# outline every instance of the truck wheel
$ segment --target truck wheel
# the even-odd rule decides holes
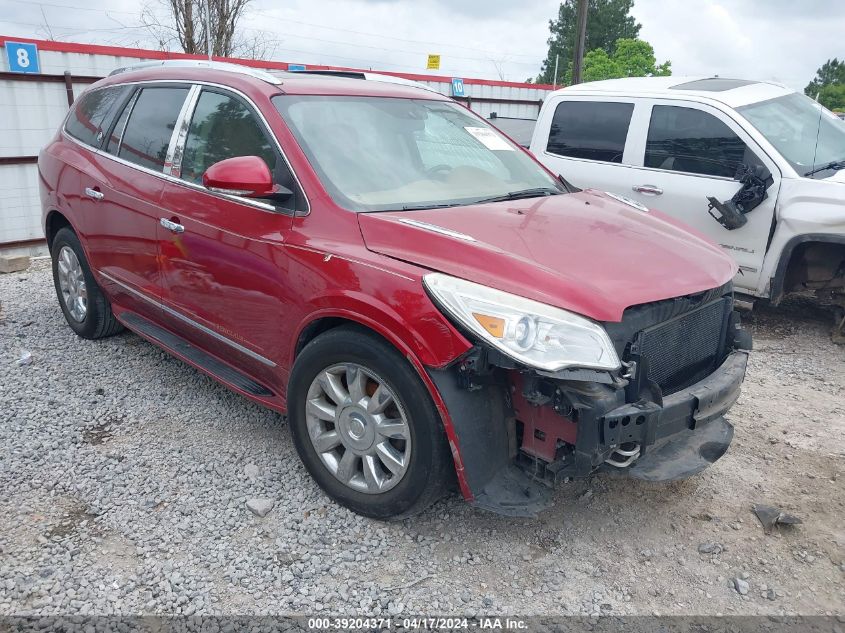
[[[55,237],[51,250],[53,278],[60,306],[67,322],[77,335],[87,339],[97,339],[113,335],[121,331],[123,327],[114,316],[109,303],[94,279],[77,235],[70,228],[62,228]]]
[[[454,471],[440,417],[425,386],[411,366],[396,349],[363,328],[343,326],[319,335],[302,350],[293,367],[288,390],[288,411],[292,435],[297,451],[310,474],[331,498],[359,514],[378,519],[398,519],[421,512],[442,495]]]

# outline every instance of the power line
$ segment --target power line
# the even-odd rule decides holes
[[[47,2],[33,2],[30,0],[3,0],[7,2],[14,2],[27,5],[28,6],[39,6],[69,9],[107,13],[120,13],[129,15],[140,16],[142,13],[129,11],[108,9],[85,7],[63,4],[59,4]]]
[[[399,64],[388,61],[347,56],[331,53],[276,46],[275,49],[281,52],[293,53],[298,55],[321,56],[337,60],[343,60],[371,67],[387,67],[408,72],[420,72],[420,67],[409,64]],[[131,26],[85,29],[51,24],[50,28],[56,31],[62,31],[61,36],[85,34],[90,32],[115,33],[129,31],[146,30],[144,26]],[[14,21],[0,21],[2,23],[35,28],[44,28],[44,23],[30,23]],[[453,72],[470,73],[484,72],[479,69],[453,68]],[[247,30],[273,35],[278,35],[274,32],[248,28]],[[310,62],[318,65],[333,65],[322,60],[321,62]]]
[[[394,37],[377,33],[367,32],[311,23],[303,21],[277,17],[269,14],[256,12],[257,17],[274,20],[278,22],[296,24],[315,28],[348,33],[402,42],[474,51],[485,55],[498,56],[502,53],[450,43],[437,42]],[[4,0],[32,6],[39,6],[95,12],[104,14],[117,13],[141,17],[143,13],[130,11],[95,8],[48,2],[33,2],[29,0]],[[304,36],[297,36],[306,39],[312,39],[316,41],[378,49],[390,52],[396,52],[423,53],[423,51],[411,51],[366,45],[353,42],[348,42]],[[538,60],[538,55],[523,53],[509,53],[504,57],[520,57],[534,60]],[[449,54],[449,57],[475,61],[491,61],[490,57],[481,58]],[[525,65],[537,65],[538,62],[519,62],[507,59],[507,63]]]
[[[77,33],[100,32],[110,32],[128,30],[135,30],[144,29],[147,27],[141,26],[124,26],[108,28],[96,28],[82,29],[77,27],[59,26],[49,24],[50,28],[55,29],[75,32]],[[4,20],[0,20],[0,23],[5,24],[12,24],[18,26],[24,26],[40,28],[45,28],[45,23],[29,23]]]
[[[141,13],[118,10],[114,11],[96,8],[46,2],[31,3],[26,0],[5,0],[26,4],[30,6],[83,10],[103,14],[121,26],[106,28],[84,28],[49,24],[49,28],[62,31],[61,36],[67,37],[88,33],[125,33],[129,31],[143,31],[149,29],[146,25],[126,26],[108,14],[113,13],[142,17]],[[420,67],[414,64],[399,64],[383,60],[376,60],[317,51],[275,46],[274,50],[311,56],[348,61],[369,66],[388,67],[419,73]],[[296,39],[337,45],[341,46],[375,50],[404,55],[424,55],[424,52],[405,49],[397,49],[345,41],[301,35],[297,35]],[[539,62],[525,62],[503,59],[482,58],[449,54],[445,57],[486,64],[493,64],[497,73],[501,76],[499,65],[504,63],[517,66],[537,68]],[[47,22],[34,23],[0,20],[8,24],[33,28],[47,28]],[[457,73],[489,73],[482,68],[471,69],[452,67],[449,71]],[[244,29],[278,38],[282,33],[244,26]],[[400,41],[406,41],[401,39],[365,33],[348,29],[331,29],[340,31]],[[324,28],[329,28],[293,20],[288,22]],[[287,21],[273,16],[263,16],[280,21]],[[325,61],[314,62],[322,65]]]
[[[367,36],[375,37],[408,43],[412,43],[456,48],[473,51],[489,55],[497,55],[501,53],[477,48],[464,46],[452,43],[448,43],[401,38],[380,34],[317,24],[286,18],[282,18],[262,13],[262,17],[274,20],[329,30],[344,32]],[[512,56],[536,59],[537,55],[529,54],[513,53]]]
[[[395,49],[335,40],[298,35],[297,39],[309,40],[326,43],[337,44],[348,46],[378,50],[389,52],[416,55],[424,55],[425,53],[421,51],[414,51],[402,49]],[[472,57],[459,56],[450,54],[448,57],[456,59],[461,59],[471,61],[475,61],[490,62],[495,60]],[[540,64],[537,62],[520,62],[504,60],[505,63],[515,64],[535,67]],[[272,35],[280,35],[280,33],[249,27],[244,28],[254,31]]]

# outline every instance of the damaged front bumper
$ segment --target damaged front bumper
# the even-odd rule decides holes
[[[716,370],[697,383],[665,397],[653,392],[639,393],[635,402],[624,385],[583,380],[561,380],[514,369],[486,379],[469,383],[458,368],[430,371],[449,412],[457,438],[464,475],[474,505],[511,516],[532,516],[550,504],[550,486],[568,477],[584,477],[599,469],[651,481],[684,479],[701,471],[725,454],[733,436],[733,427],[722,417],[738,398],[746,369],[747,351],[732,350]]]

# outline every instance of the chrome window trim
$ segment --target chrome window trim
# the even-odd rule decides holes
[[[702,174],[695,172],[689,172],[666,169],[662,169],[658,167],[652,167],[631,165],[630,168],[633,169],[660,173],[664,173],[676,175],[694,177],[706,179],[727,181],[728,182],[738,182],[735,178],[724,176]]]
[[[173,183],[188,187],[204,193],[254,207],[264,211],[271,212],[277,215],[281,215],[275,206],[257,201],[227,194],[217,193],[210,190],[200,185],[183,180],[167,174],[150,169],[114,155],[103,150],[98,149],[81,142],[68,134],[63,129],[62,134],[66,139],[79,145],[103,157],[126,166]]]
[[[179,176],[179,170],[174,174],[173,166],[174,168],[175,153],[179,144],[179,140],[188,132],[182,130],[186,124],[185,121],[190,122],[190,117],[186,117],[186,113],[192,112],[200,87],[196,84],[191,85],[177,117],[168,147],[163,168],[163,173],[167,175]],[[181,166],[181,153],[180,151],[179,162]]]
[[[242,353],[270,367],[274,368],[277,366],[275,362],[255,352],[211,329],[199,323],[153,298],[106,273],[101,270],[97,270],[98,274],[132,294],[158,308],[170,315],[208,335]]]
[[[575,157],[562,154],[558,154],[547,150],[542,151],[546,156],[557,159],[568,160],[572,160],[616,167],[630,167],[634,166],[629,163],[619,162],[620,163],[615,162],[593,159]]]
[[[213,87],[236,94],[242,98],[250,105],[261,121],[302,193],[306,209],[298,211],[292,210],[288,213],[281,213],[276,206],[246,198],[212,192],[206,188],[162,172],[158,172],[131,162],[105,151],[82,142],[68,133],[65,128],[67,115],[60,131],[64,137],[89,150],[130,167],[172,182],[228,200],[280,215],[304,216],[310,214],[311,208],[309,198],[300,180],[265,117],[253,100],[237,89],[216,83],[198,80],[161,79],[159,80],[148,80],[111,84],[94,90],[115,86],[123,86],[171,83]],[[177,125],[174,129],[174,135],[179,127],[177,119]]]
[[[127,116],[123,123],[117,145],[115,156],[119,155],[122,145],[123,138],[129,118],[131,117],[134,108],[140,94],[140,90],[136,90],[124,107],[124,111],[128,109]],[[107,149],[110,141],[110,137],[106,142],[104,148],[97,148],[102,149],[108,153]],[[122,111],[118,114],[118,118],[122,115]]]

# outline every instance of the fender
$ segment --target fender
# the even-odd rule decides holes
[[[298,341],[308,326],[318,320],[326,318],[338,318],[362,325],[378,334],[399,350],[412,366],[426,387],[440,415],[449,444],[461,493],[468,502],[474,498],[467,480],[458,439],[453,422],[443,398],[420,357],[420,352],[430,357],[430,351],[420,345],[425,339],[418,333],[411,330],[403,325],[402,321],[392,308],[380,302],[373,304],[373,297],[364,295],[354,296],[344,295],[322,296],[315,303],[330,301],[345,304],[316,309],[301,320],[297,328],[294,340]],[[446,322],[454,335],[466,345],[465,351],[470,349],[470,344]],[[290,363],[292,367],[296,350],[292,348]],[[452,360],[460,356],[458,353]]]
[[[51,217],[58,215],[63,217],[72,231],[77,235],[84,254],[87,261],[90,262],[91,258],[85,233],[79,228],[70,214],[57,209],[51,209],[44,214],[44,219],[43,224],[44,228],[45,240],[48,236],[47,230]],[[99,270],[92,268],[91,272],[100,287],[103,287],[102,281]]]
[[[784,297],[784,283],[787,270],[794,251],[799,245],[811,242],[815,242],[839,244],[845,246],[845,236],[831,234],[811,233],[792,237],[782,249],[775,272],[771,280],[770,289],[770,300],[773,305],[778,305]]]

